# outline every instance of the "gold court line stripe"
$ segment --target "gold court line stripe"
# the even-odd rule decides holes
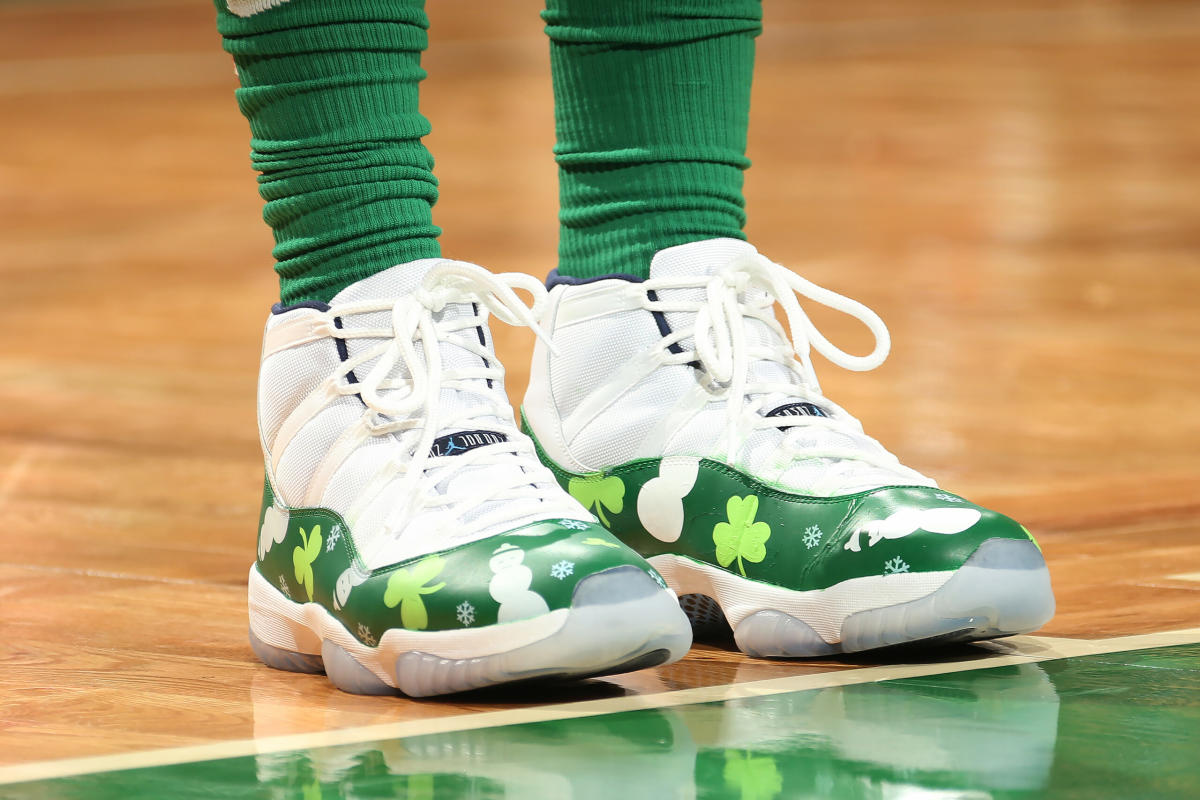
[[[1167,576],[1170,579],[1174,580],[1193,581],[1200,582],[1200,572],[1192,573],[1179,574]]]
[[[519,724],[586,717],[621,712],[765,696],[798,691],[934,675],[1092,655],[1200,643],[1200,628],[1094,640],[1023,636],[976,645],[992,653],[970,661],[877,666],[649,694],[451,716],[435,719],[388,723],[317,732],[221,742],[110,755],[36,762],[0,768],[0,785],[22,782],[254,755]]]

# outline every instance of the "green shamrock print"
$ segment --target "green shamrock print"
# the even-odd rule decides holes
[[[617,548],[621,547],[618,543],[609,541],[595,537],[589,537],[582,540],[582,544],[593,546],[600,546],[608,548]]]
[[[617,476],[604,477],[601,472],[587,477],[569,479],[568,492],[586,508],[595,511],[602,524],[608,527],[609,523],[604,513],[605,509],[614,514],[622,512],[625,487],[623,481]]]
[[[743,498],[732,496],[727,503],[727,514],[728,522],[720,522],[713,528],[713,539],[716,546],[716,557],[721,567],[728,567],[736,558],[739,572],[746,577],[743,559],[757,563],[762,561],[766,554],[765,542],[769,539],[771,532],[769,525],[763,521],[755,522],[755,518],[759,504],[759,498],[753,494]]]
[[[296,579],[306,591],[308,602],[313,600],[313,563],[321,552],[322,540],[319,525],[314,525],[309,535],[301,528],[299,532],[303,546],[294,547],[293,558],[295,575]]]
[[[726,763],[723,772],[724,782],[732,789],[738,789],[741,800],[774,800],[782,791],[783,786],[782,777],[774,758],[768,756],[756,757],[748,752],[726,751],[725,756]]]
[[[426,773],[408,776],[406,791],[401,796],[415,800],[432,800],[435,796],[435,788],[434,775]]]
[[[446,586],[444,581],[432,586],[425,585],[439,574],[445,566],[445,562],[440,556],[432,555],[413,565],[411,573],[407,567],[396,570],[389,579],[384,596],[384,604],[391,609],[400,604],[402,626],[411,630],[424,630],[428,625],[428,614],[422,596],[436,592]]]

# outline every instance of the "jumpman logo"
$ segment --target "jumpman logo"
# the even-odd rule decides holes
[[[455,444],[455,440],[452,436],[448,441],[448,445],[445,451],[445,455],[449,455],[457,450],[464,450],[465,448],[460,447]]]

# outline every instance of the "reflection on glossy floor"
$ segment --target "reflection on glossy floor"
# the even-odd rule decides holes
[[[182,798],[540,798],[613,798],[616,785],[630,798],[726,798],[742,800],[785,798],[1090,798],[1111,796],[1112,787],[1130,787],[1138,798],[1184,798],[1200,792],[1200,701],[1200,646],[1193,645],[980,670],[727,701],[265,754],[205,763],[120,772],[11,787],[11,798],[81,797],[118,800],[171,796]]]
[[[864,376],[818,366],[825,389],[907,462],[950,487],[1019,518],[1038,534],[1054,574],[1060,611],[1043,635],[1087,639],[1200,627],[1200,228],[1195,211],[1200,188],[1200,6],[1189,2],[875,3],[802,4],[770,0],[758,58],[747,190],[751,238],[769,256],[876,308],[892,328],[893,358]],[[990,650],[794,663],[748,660],[720,646],[699,646],[681,664],[568,689],[424,703],[345,696],[318,677],[277,674],[254,662],[245,640],[244,584],[262,475],[252,407],[261,322],[273,295],[269,244],[247,159],[247,131],[232,102],[233,72],[213,32],[211,7],[188,0],[9,0],[0,4],[0,263],[7,301],[0,322],[0,770],[37,762],[607,699],[769,679],[860,671],[880,662],[979,659]],[[210,797],[260,777],[271,796],[538,796],[531,786],[588,796],[587,779],[605,771],[574,754],[537,755],[536,742],[571,734],[648,786],[693,779],[698,797],[1114,796],[1194,796],[1195,764],[1195,704],[1176,689],[1194,685],[1196,649],[1179,648],[1123,670],[1136,653],[956,674],[578,721],[410,738],[351,752],[328,750],[143,772],[137,793]],[[436,0],[424,98],[443,195],[435,212],[449,255],[542,275],[553,266],[556,229],[549,75],[535,0]],[[524,393],[529,336],[495,328],[514,398]],[[134,796],[129,773],[102,780],[40,786],[53,797]],[[816,313],[816,322],[851,350],[868,346],[862,330]],[[1000,752],[1018,767],[1000,772],[963,754],[980,748]],[[464,751],[479,754],[478,771],[441,769],[434,755],[460,760]],[[1130,758],[1087,744],[1101,733]]]

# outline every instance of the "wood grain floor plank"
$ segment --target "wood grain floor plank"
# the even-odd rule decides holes
[[[769,3],[759,53],[746,188],[750,238],[772,257],[879,310],[894,335],[892,359],[870,376],[818,366],[826,392],[863,418],[866,428],[920,471],[1026,522],[1040,537],[1052,569],[1060,610],[1044,633],[1080,639],[1200,626],[1199,583],[1177,577],[1200,572],[1200,302],[1199,158],[1200,12],[1190,3],[1153,2],[1103,7],[1025,0],[999,11],[934,0],[905,5],[859,0],[835,5]],[[274,292],[267,231],[247,160],[248,132],[233,103],[234,74],[214,32],[211,6],[180,0],[0,4],[0,267],[6,300],[0,337],[0,764],[283,734],[560,701],[654,692],[872,666],[880,657],[792,663],[747,659],[721,646],[700,645],[680,664],[548,693],[416,701],[354,697],[334,690],[323,677],[280,674],[256,663],[246,643],[245,581],[262,478],[253,400],[261,324]],[[550,77],[534,0],[436,2],[423,98],[443,196],[435,211],[448,255],[541,276],[553,266],[557,232]],[[524,393],[531,334],[495,326],[513,398]],[[816,323],[852,351],[870,346],[863,330],[816,311]]]

